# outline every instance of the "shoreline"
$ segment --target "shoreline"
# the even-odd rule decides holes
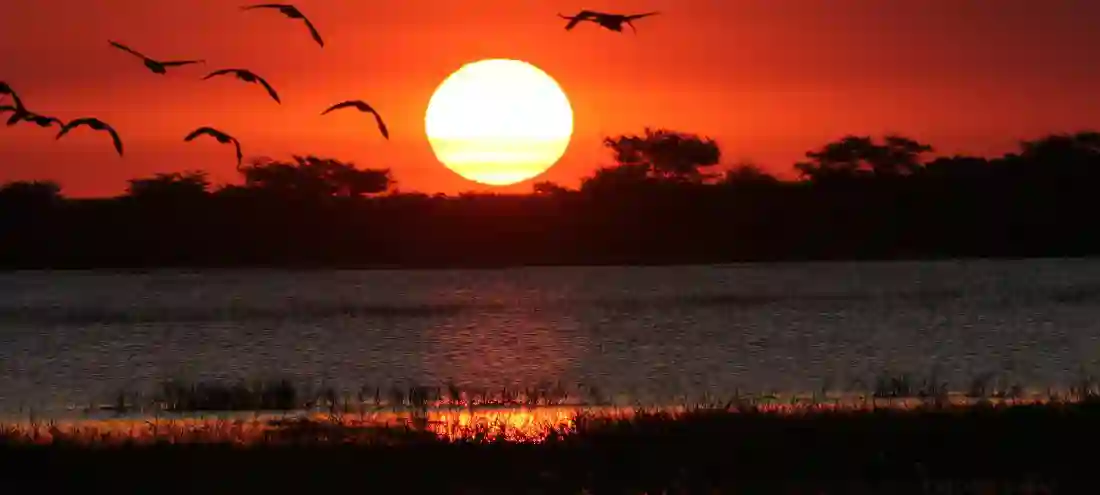
[[[289,420],[272,423],[220,420],[193,422],[134,421],[108,430],[89,426],[67,432],[62,424],[41,423],[32,428],[0,427],[0,463],[11,471],[5,485],[43,492],[110,489],[114,493],[148,493],[151,486],[184,493],[292,492],[346,489],[351,482],[370,491],[413,493],[560,493],[564,494],[741,493],[936,493],[931,487],[1012,489],[1011,493],[1044,493],[1084,479],[1093,467],[1090,457],[1072,449],[1071,444],[1089,445],[1100,437],[1100,406],[1092,395],[1083,401],[1022,405],[983,405],[968,407],[928,404],[912,409],[890,408],[831,410],[812,407],[770,411],[752,406],[703,406],[674,414],[658,411],[637,411],[632,416],[577,415],[556,424],[543,424],[539,437],[515,431],[509,421],[492,424],[462,420],[440,424],[426,417],[380,426],[356,422],[354,418]],[[40,477],[43,464],[56,476]]]

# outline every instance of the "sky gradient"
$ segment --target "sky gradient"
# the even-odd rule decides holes
[[[560,163],[538,178],[572,186],[611,157],[599,144],[603,135],[640,132],[647,125],[714,136],[722,146],[725,164],[750,159],[779,174],[790,174],[790,165],[806,151],[846,133],[900,132],[936,145],[943,152],[998,153],[1012,149],[1017,140],[1047,133],[1100,127],[1100,68],[1088,50],[1100,45],[1100,2],[1089,0],[644,0],[622,1],[499,0],[368,2],[353,0],[300,0],[295,3],[325,36],[326,48],[317,47],[301,24],[270,11],[242,12],[229,0],[12,0],[3,7],[4,30],[0,31],[0,76],[20,93],[29,109],[66,119],[95,115],[117,127],[127,147],[125,158],[116,157],[107,138],[84,128],[57,142],[53,132],[30,126],[0,127],[0,181],[56,178],[69,196],[114,195],[124,190],[126,179],[161,172],[206,169],[218,183],[237,181],[232,150],[210,141],[183,144],[182,137],[197,126],[212,125],[239,137],[246,156],[287,157],[291,154],[314,154],[353,162],[362,167],[391,167],[400,189],[450,193],[493,189],[463,179],[436,162],[424,133],[424,114],[433,89],[462,64],[487,57],[528,60],[554,77],[570,98],[575,117],[573,140]],[[608,32],[588,23],[569,33],[556,13],[573,13],[583,8],[616,12],[662,11],[662,15],[636,22],[639,34]],[[161,77],[148,71],[135,59],[107,46],[107,39],[117,40],[158,59],[206,58],[206,67],[185,67]],[[325,106],[346,99],[363,99],[373,104],[388,122],[393,140],[383,141],[368,116],[350,112],[318,117]],[[199,81],[209,70],[232,67],[249,68],[270,81],[284,99],[278,106],[260,89],[229,78]],[[505,192],[530,191],[530,182],[498,189]]]

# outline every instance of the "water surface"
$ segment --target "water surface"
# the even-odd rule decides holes
[[[217,271],[194,273],[15,272],[0,275],[0,412],[33,408],[42,411],[109,399],[119,390],[150,391],[163,379],[228,380],[286,376],[303,383],[332,385],[343,390],[449,382],[468,387],[499,388],[554,382],[595,387],[617,399],[654,403],[741,391],[801,391],[850,388],[889,371],[935,372],[958,389],[979,374],[996,373],[1005,381],[1035,387],[1064,386],[1095,366],[1100,353],[1100,260],[1029,260],[1007,261],[766,264],[680,267],[590,267],[433,271]]]

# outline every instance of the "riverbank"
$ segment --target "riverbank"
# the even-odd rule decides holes
[[[0,463],[9,474],[7,485],[46,493],[80,491],[124,493],[173,492],[234,493],[242,490],[281,493],[350,489],[387,493],[717,493],[936,493],[933,488],[953,484],[956,493],[981,485],[1019,492],[1028,486],[1051,492],[1086,479],[1093,468],[1085,449],[1100,438],[1100,403],[1090,397],[1075,401],[1060,400],[1028,403],[982,401],[965,406],[931,399],[914,402],[876,401],[846,408],[827,404],[767,404],[733,401],[674,410],[578,410],[558,421],[541,423],[539,436],[509,436],[510,422],[461,421],[458,407],[450,421],[412,414],[405,419],[382,422],[353,414],[315,415],[309,417],[198,420],[132,419],[106,426],[45,424],[6,426],[0,436]]]

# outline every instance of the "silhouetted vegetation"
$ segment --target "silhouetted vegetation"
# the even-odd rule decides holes
[[[657,264],[743,261],[971,257],[1083,256],[1100,253],[1100,231],[1090,227],[1100,175],[1100,133],[1056,134],[1021,143],[1018,150],[999,157],[935,156],[933,146],[904,136],[847,136],[806,153],[806,159],[794,165],[797,180],[779,180],[754,164],[723,166],[719,144],[705,137],[662,129],[646,129],[643,134],[609,137],[604,141],[616,164],[598,169],[575,190],[547,182],[535,183],[531,195],[397,193],[389,169],[364,169],[333,159],[305,155],[288,161],[263,159],[241,168],[243,184],[212,189],[202,173],[161,174],[132,181],[124,197],[64,200],[54,183],[16,183],[0,188],[0,265],[10,268],[202,266],[490,266],[532,264]]]
[[[51,493],[80,491],[122,493],[172,492],[207,493],[329,491],[353,486],[411,493],[838,493],[1055,493],[1084,481],[1093,465],[1084,449],[1100,438],[1099,408],[1093,400],[1041,404],[956,406],[929,404],[908,409],[886,408],[835,409],[814,405],[775,409],[748,403],[707,404],[678,413],[638,410],[626,415],[581,412],[563,425],[548,424],[540,442],[513,441],[478,424],[453,425],[464,432],[456,437],[434,433],[428,422],[383,426],[339,415],[309,419],[245,419],[179,423],[160,419],[134,422],[112,430],[93,425],[68,428],[48,422],[0,430],[0,462],[6,469],[5,486],[20,492]],[[53,475],[41,476],[43,466]]]
[[[626,404],[639,405],[638,399],[620,396],[617,402],[595,385],[580,383],[571,385],[560,382],[496,388],[462,387],[454,383],[395,385],[362,385],[352,390],[298,383],[288,378],[268,379],[232,382],[214,381],[193,382],[179,379],[166,380],[154,391],[119,390],[111,399],[112,403],[97,405],[90,403],[85,413],[108,410],[123,414],[138,412],[143,414],[242,411],[358,411],[386,409],[491,408],[518,408],[559,406],[580,407],[600,407]],[[968,383],[955,384],[956,389],[933,373],[891,372],[855,380],[850,386],[837,389],[823,388],[812,392],[792,393],[737,391],[729,398],[716,398],[709,394],[692,400],[684,396],[672,402],[680,407],[714,402],[740,404],[868,404],[883,405],[894,399],[917,400],[927,405],[948,404],[962,405],[994,401],[1070,401],[1093,400],[1100,396],[1100,381],[1083,369],[1067,389],[1028,390],[1020,382],[1010,382],[997,373],[984,373],[972,377]]]

